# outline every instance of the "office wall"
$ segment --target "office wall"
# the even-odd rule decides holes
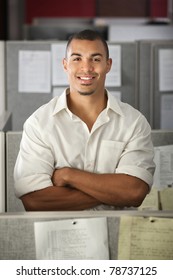
[[[167,50],[171,52],[170,56],[165,61],[165,71],[168,71],[167,78],[169,83],[172,79],[171,76],[171,72],[168,70],[173,68],[173,40],[145,40],[140,42],[139,43],[139,70],[140,74],[138,82],[139,82],[139,110],[145,115],[153,129],[173,129],[172,114],[173,116],[173,83],[171,88],[171,83],[169,89],[160,90],[160,82],[161,78],[160,72],[161,68],[159,56],[160,51]],[[167,103],[167,108],[164,110],[163,106]],[[165,96],[166,100],[162,100]],[[167,123],[165,123],[165,118],[166,120]],[[164,120],[164,125],[162,124]]]
[[[173,129],[173,40],[167,42],[163,42],[153,43],[152,46],[153,68],[153,74],[154,72],[152,87],[153,85],[153,127],[157,129],[159,128],[164,129]]]
[[[4,132],[0,131],[0,213],[5,211],[5,136]]]
[[[23,31],[23,25],[25,21],[25,0],[8,0],[6,4],[7,6],[7,19],[6,17],[7,25],[7,31],[6,40],[18,40],[22,39]]]

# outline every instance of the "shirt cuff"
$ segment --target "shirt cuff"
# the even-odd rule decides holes
[[[153,175],[147,170],[137,166],[122,166],[124,167],[117,168],[115,172],[115,173],[120,174],[125,174],[133,176],[138,178],[146,182],[149,186],[151,189],[153,182]]]
[[[47,176],[45,177],[38,174],[37,175],[37,176],[34,175],[26,177],[16,181],[14,187],[15,191],[15,195],[18,197],[20,197],[28,193],[39,190],[46,188],[53,185],[51,179]]]

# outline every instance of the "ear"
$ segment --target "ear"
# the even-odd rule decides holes
[[[67,61],[65,57],[62,62],[63,64],[64,71],[67,72]]]
[[[112,63],[112,59],[110,57],[107,61],[107,72],[105,73],[108,73],[111,69]]]

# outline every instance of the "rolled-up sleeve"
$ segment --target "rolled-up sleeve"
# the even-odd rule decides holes
[[[45,188],[52,185],[51,177],[54,170],[54,158],[51,149],[46,144],[44,140],[39,132],[39,127],[34,118],[32,120],[31,118],[24,124],[24,128],[21,141],[19,154],[18,155],[14,169],[14,181],[15,193],[18,198],[25,194],[31,192]]]
[[[151,129],[149,125],[144,116],[140,115],[135,124],[134,125],[134,130],[130,140],[128,141],[122,154],[120,158],[119,163],[116,169],[116,173],[122,173],[134,176],[139,178],[146,182],[150,187],[152,186],[153,182],[153,176],[155,169],[155,164],[153,160],[154,158],[154,150],[153,145],[151,139]]]

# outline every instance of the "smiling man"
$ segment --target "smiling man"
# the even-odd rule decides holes
[[[63,65],[68,77],[69,86],[60,97],[56,97],[33,113],[25,123],[20,149],[14,170],[15,186],[16,195],[22,200],[26,210],[33,211],[45,211],[99,209],[114,209],[128,207],[136,207],[140,205],[152,186],[153,175],[155,167],[153,160],[153,148],[151,140],[151,129],[144,116],[138,111],[129,105],[115,99],[105,88],[106,75],[111,69],[112,61],[109,57],[109,50],[106,42],[99,33],[91,30],[85,30],[72,36],[67,43],[66,56],[63,60]]]

